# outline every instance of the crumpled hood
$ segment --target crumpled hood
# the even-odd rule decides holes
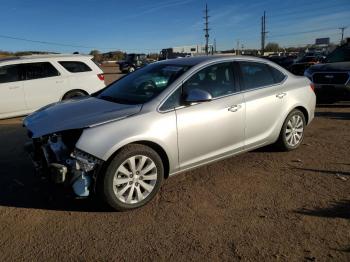
[[[350,71],[350,62],[337,62],[339,63],[335,63],[317,64],[312,66],[308,69],[312,72],[319,72],[328,71],[337,72]]]
[[[116,120],[138,113],[141,109],[142,105],[128,105],[115,103],[92,97],[83,97],[85,98],[74,99],[51,104],[42,108],[25,118],[23,124],[29,131],[32,137],[35,138],[56,132],[72,129],[79,129],[106,122]]]

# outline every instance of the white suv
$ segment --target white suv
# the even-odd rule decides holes
[[[0,60],[0,119],[24,115],[28,114],[48,104],[75,97],[93,93],[105,87],[103,71],[93,62],[92,56],[80,55],[31,55]]]

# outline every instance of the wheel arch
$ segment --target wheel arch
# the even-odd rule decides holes
[[[63,98],[70,93],[79,91],[80,92],[84,93],[85,95],[89,95],[88,92],[82,89],[70,89],[72,90],[69,90],[66,92],[64,94],[61,98],[61,101],[65,99]]]
[[[294,110],[295,109],[296,109],[300,110],[303,114],[305,118],[306,123],[308,124],[309,122],[309,114],[306,108],[302,106],[298,106],[294,108],[288,113],[288,114]]]
[[[151,148],[158,153],[163,163],[164,167],[164,177],[165,179],[169,177],[170,165],[169,159],[168,155],[162,146],[159,145],[159,144],[152,141],[142,140],[137,140],[139,141],[134,141],[123,145],[116,150],[110,155],[105,163],[107,166],[114,157],[120,150],[129,145],[136,144],[147,146]]]

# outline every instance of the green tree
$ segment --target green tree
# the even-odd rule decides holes
[[[265,51],[268,52],[277,52],[281,49],[278,44],[279,43],[270,42],[272,43],[268,43],[265,48]]]

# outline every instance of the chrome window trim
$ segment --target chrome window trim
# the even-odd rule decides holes
[[[183,84],[185,82],[195,74],[207,67],[217,64],[226,63],[231,62],[229,63],[233,63],[235,60],[231,58],[230,58],[219,61],[213,61],[209,63],[202,65],[198,68],[190,75],[188,76],[171,91],[159,104],[157,107],[156,111],[160,113],[166,113],[172,111],[173,111],[178,108],[187,107],[189,106],[182,106],[174,108],[167,110],[160,110],[161,107],[172,94],[177,91],[177,89],[181,87]],[[238,93],[240,91],[236,92],[235,93],[222,96],[213,98],[212,101],[218,99],[228,96],[233,95]]]
[[[185,105],[166,110],[160,110],[161,107],[166,101],[176,90],[182,86],[185,81],[186,81],[195,74],[206,67],[217,64],[228,62],[234,63],[235,62],[249,62],[265,64],[266,65],[272,67],[280,72],[284,75],[284,79],[281,82],[275,83],[271,85],[266,85],[252,89],[246,90],[240,90],[234,93],[213,98],[210,102],[219,99],[239,94],[243,94],[249,92],[256,91],[261,89],[283,85],[286,81],[288,77],[289,76],[282,71],[269,63],[264,61],[247,60],[241,59],[231,59],[233,58],[225,60],[220,61],[216,61],[203,65],[199,68],[195,70],[192,74],[188,76],[179,84],[173,89],[171,93],[170,93],[161,101],[157,107],[156,111],[159,113],[166,113],[170,112],[187,107],[192,106],[194,105],[183,106]],[[195,105],[199,103],[194,104]]]

